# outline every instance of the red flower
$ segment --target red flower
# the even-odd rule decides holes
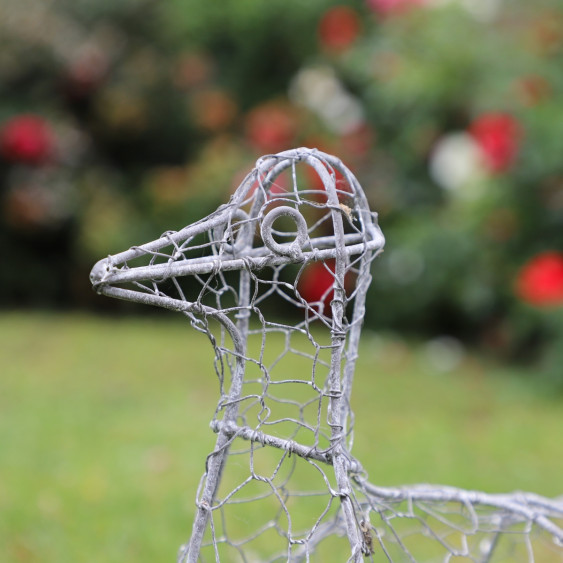
[[[205,85],[211,81],[214,71],[213,64],[209,56],[205,53],[189,52],[182,56],[176,63],[173,73],[173,79],[175,84],[179,89],[189,91],[193,88]]]
[[[194,120],[202,129],[212,132],[217,132],[226,129],[233,121],[237,112],[237,107],[235,101],[228,93],[218,89],[200,89],[193,97],[191,106]]]
[[[524,301],[532,305],[541,306],[551,306],[563,304],[563,254],[558,252],[551,251],[540,254],[531,259],[521,270],[518,275],[515,288],[516,294]]]
[[[347,48],[355,41],[361,30],[361,24],[357,12],[347,6],[335,6],[327,11],[323,16],[320,22],[318,32],[320,40],[323,46],[331,50],[337,51],[341,51]]]
[[[330,304],[333,298],[334,294],[333,286],[334,282],[334,260],[330,260],[325,263],[321,262],[314,262],[307,266],[300,278],[298,284],[298,290],[302,298],[312,305],[320,308],[320,304],[324,305],[323,314],[330,314]]]
[[[307,301],[313,308],[326,316],[332,316],[330,304],[334,297],[334,290],[333,288],[335,280],[334,274],[335,266],[335,259],[330,259],[323,262],[314,262],[308,265],[303,272],[299,280],[297,288],[301,297]],[[351,271],[346,271],[344,279],[344,288],[347,292],[351,290],[351,285],[354,275]]]
[[[518,152],[521,135],[521,129],[519,124],[511,115],[500,113],[488,113],[482,115],[473,122],[469,128],[469,132],[474,138],[481,150],[484,160],[486,166],[491,172],[496,173],[502,172],[508,169],[514,161]]]
[[[367,3],[370,8],[380,16],[386,16],[403,13],[418,5],[423,5],[426,0],[367,0]]]
[[[251,111],[248,115],[246,121],[246,134],[249,141],[256,149],[263,153],[274,153],[291,148],[292,143],[298,129],[297,117],[293,109],[289,106],[273,102],[259,106]]]
[[[271,200],[282,197],[291,191],[289,179],[286,174],[281,174],[275,179],[274,183],[269,186],[268,190],[269,198],[268,196],[269,205],[272,205]],[[250,187],[245,198],[253,198],[256,191],[265,178],[263,176],[260,180],[255,180],[253,184]],[[245,175],[237,175],[235,182],[233,182],[231,193],[234,193],[246,176]],[[247,172],[245,168],[244,174]]]
[[[0,153],[3,158],[9,161],[38,165],[47,162],[52,156],[54,152],[54,136],[48,123],[42,117],[31,115],[20,115],[14,117],[4,124],[0,131]]]
[[[308,189],[315,191],[317,193],[312,194],[316,200],[322,203],[326,203],[327,199],[326,189],[322,179],[313,167],[307,166],[305,172],[308,185]],[[341,172],[335,169],[326,170],[330,174],[334,173],[336,188],[339,199],[345,202],[353,192],[348,182]]]
[[[366,122],[353,130],[346,133],[341,136],[342,150],[351,158],[349,159],[356,158],[362,159],[368,156],[373,145],[375,136],[374,132]]]
[[[517,95],[518,95],[522,103],[526,106],[532,107],[537,105],[550,97],[552,93],[552,88],[550,83],[544,78],[538,75],[529,75],[522,78],[516,82]]]

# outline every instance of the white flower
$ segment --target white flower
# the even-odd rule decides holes
[[[346,90],[331,67],[325,66],[318,66],[301,69],[291,82],[289,89],[289,96],[296,103],[306,107],[319,116],[332,131],[338,134],[346,134],[356,130],[365,122],[364,111],[359,101]]]
[[[433,180],[444,189],[456,191],[473,183],[483,175],[483,168],[481,151],[475,140],[468,134],[461,131],[443,136],[436,144],[430,158],[429,171]]]

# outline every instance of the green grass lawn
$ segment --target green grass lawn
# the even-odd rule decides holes
[[[4,562],[150,562],[175,560],[177,548],[190,534],[195,490],[216,436],[207,428],[217,400],[217,383],[210,364],[211,351],[206,339],[177,316],[154,319],[113,319],[74,315],[4,314],[0,318],[0,559]],[[531,490],[551,497],[563,493],[561,439],[563,435],[563,397],[552,397],[534,386],[533,378],[506,374],[501,368],[467,355],[454,370],[438,373],[428,359],[425,345],[407,345],[400,340],[365,334],[356,376],[353,403],[356,414],[355,453],[377,485],[395,485],[417,482],[441,483],[490,491]]]

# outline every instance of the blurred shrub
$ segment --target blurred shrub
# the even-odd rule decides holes
[[[388,247],[377,266],[369,299],[368,324],[421,334],[450,334],[478,344],[504,357],[529,361],[550,345],[552,351],[563,349],[560,294],[545,302],[521,288],[545,279],[524,273],[547,252],[560,256],[563,246],[563,138],[558,130],[563,119],[563,7],[555,0],[503,2],[499,0],[312,0],[228,1],[176,0],[160,3],[148,0],[57,0],[52,2],[3,0],[0,28],[0,238],[4,258],[0,278],[2,304],[85,304],[92,298],[86,283],[89,267],[96,259],[197,219],[225,200],[259,155],[301,145],[314,146],[340,156],[358,175],[387,235]],[[563,385],[561,362],[554,358],[546,373]]]

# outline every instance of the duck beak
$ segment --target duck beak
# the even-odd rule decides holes
[[[370,211],[364,193],[352,173],[337,159],[313,149],[296,149],[260,159],[256,167],[245,179],[227,203],[205,218],[178,231],[170,231],[153,241],[105,258],[97,262],[92,269],[90,279],[95,292],[136,301],[147,302],[151,282],[159,283],[183,276],[205,276],[214,273],[247,270],[259,270],[291,263],[300,264],[312,261],[321,261],[381,250],[384,244],[384,237],[377,224],[377,214]],[[291,168],[295,179],[295,166],[300,161],[313,167],[323,182],[323,188],[315,190],[298,190],[295,182],[293,189],[274,194],[275,179],[285,170]],[[347,180],[348,192],[339,192],[332,169],[337,169]],[[273,223],[289,225],[288,231],[281,233]],[[346,195],[346,204],[342,203],[342,193]],[[143,293],[142,299],[134,293]],[[131,289],[123,289],[124,284]]]

